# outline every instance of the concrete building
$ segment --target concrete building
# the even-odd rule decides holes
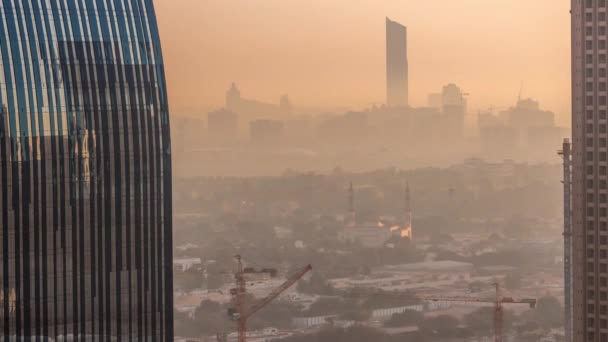
[[[317,127],[317,131],[319,140],[326,144],[331,144],[334,146],[338,146],[342,145],[350,147],[365,144],[370,134],[370,126],[368,114],[367,112],[355,112],[351,111],[339,116],[332,117],[322,123]]]
[[[500,115],[506,126],[512,129],[516,136],[514,147],[542,154],[550,154],[555,150],[555,146],[559,146],[564,137],[562,129],[555,126],[555,115],[553,112],[541,109],[540,103],[532,99],[520,99],[515,106],[503,111]],[[549,149],[547,145],[550,144]]]
[[[226,109],[239,113],[246,121],[261,119],[275,119],[282,118],[287,115],[292,113],[293,108],[290,100],[287,95],[282,95],[277,104],[271,103],[267,103],[256,100],[245,98],[241,96],[241,92],[236,84],[232,82],[231,86],[226,93]]]
[[[408,95],[409,91],[408,78],[409,77],[407,51],[407,28],[399,23],[386,18],[386,60],[387,76],[387,105],[390,107],[407,107],[409,103]]]
[[[504,125],[490,125],[486,126],[480,126],[479,131],[480,151],[483,157],[492,160],[514,159],[517,155],[517,151],[513,147],[517,145],[517,135],[515,130],[511,127]]]
[[[463,92],[456,84],[451,83],[443,87],[441,98],[441,109],[445,119],[448,136],[454,139],[460,139],[464,136],[465,118],[467,110],[467,101]]]
[[[516,106],[509,109],[503,113],[509,126],[511,126],[519,130],[527,130],[534,127],[554,127],[555,125],[554,113],[546,110],[542,110],[538,101],[531,99],[522,99],[517,102]]]
[[[441,110],[442,106],[442,94],[440,93],[432,93],[428,95],[427,102],[427,106],[434,109]]]
[[[608,228],[607,141],[608,137],[606,116],[608,91],[606,85],[606,71],[607,39],[606,35],[607,15],[607,6],[605,0],[571,0],[572,40],[572,134],[573,139],[572,184],[573,253],[572,257],[573,269],[573,341],[608,341],[608,249]]]
[[[263,145],[271,145],[281,143],[284,137],[284,122],[276,120],[258,120],[250,122],[250,138],[252,144]]]
[[[238,114],[227,109],[220,109],[209,113],[208,114],[207,119],[208,139],[211,144],[215,144],[224,145],[236,142],[238,133]]]

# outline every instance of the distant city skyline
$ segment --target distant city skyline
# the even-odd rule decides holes
[[[385,16],[407,24],[409,33],[410,85],[410,101],[413,106],[425,106],[428,95],[453,81],[469,94],[470,113],[489,107],[504,107],[514,105],[523,80],[524,96],[538,99],[544,107],[556,112],[558,124],[567,124],[570,111],[569,2],[512,0],[485,1],[481,0],[406,2],[396,0],[349,2],[338,0],[327,2],[321,0],[282,2],[277,0],[257,1],[203,2],[194,0],[183,0],[178,8],[167,0],[156,0],[162,35],[182,38],[165,40],[165,52],[172,109],[177,113],[199,113],[222,104],[226,88],[234,81],[253,98],[274,103],[280,94],[289,94],[294,105],[360,108],[385,102]]]

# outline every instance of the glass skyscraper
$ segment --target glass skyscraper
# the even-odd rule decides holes
[[[171,163],[168,105],[159,34],[152,0],[0,0],[0,208],[0,339],[40,336],[98,340],[169,340],[173,339]]]

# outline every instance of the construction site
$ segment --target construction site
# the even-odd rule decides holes
[[[513,340],[512,334],[505,332],[505,324],[512,328],[513,315],[522,315],[537,308],[537,296],[546,297],[550,293],[558,295],[561,290],[557,277],[553,278],[547,274],[540,274],[538,278],[554,281],[543,284],[542,288],[537,284],[527,284],[514,294],[504,288],[506,282],[510,287],[509,280],[491,275],[476,275],[471,265],[453,262],[433,262],[405,265],[401,267],[385,267],[375,270],[366,279],[330,279],[329,284],[338,292],[333,296],[313,296],[300,293],[293,287],[299,280],[305,279],[313,269],[311,265],[304,266],[290,274],[283,275],[276,268],[251,266],[238,254],[234,259],[233,284],[208,296],[202,294],[201,298],[219,298],[226,310],[226,320],[233,322],[224,329],[202,340],[223,342],[268,341],[278,340],[299,334],[311,334],[329,328],[351,328],[355,326],[367,326],[395,335],[414,332],[419,328],[416,324],[399,328],[391,326],[390,322],[397,317],[410,315],[416,313],[429,319],[448,316],[466,320],[475,313],[483,312],[485,316],[491,315],[491,338],[478,340],[500,342]],[[321,302],[352,303],[368,310],[364,303],[369,302],[371,297],[381,300],[365,317],[346,317],[338,305],[323,315],[291,317],[289,329],[272,327],[259,330],[249,329],[248,322],[274,301],[296,303],[309,309]]]
[[[568,216],[561,214],[568,201],[547,202],[532,196],[552,191],[568,199],[568,164],[548,170],[538,167],[469,161],[429,177],[426,170],[367,175],[329,176],[315,178],[277,178],[292,198],[288,202],[281,193],[269,198],[264,187],[276,188],[271,180],[250,181],[260,193],[247,192],[225,180],[188,185],[191,192],[212,193],[220,191],[233,194],[221,200],[206,199],[184,202],[184,209],[192,203],[231,220],[202,214],[178,216],[178,224],[196,226],[177,245],[174,259],[176,327],[178,341],[306,341],[314,338],[337,341],[358,335],[381,341],[453,341],[449,336],[460,336],[468,341],[564,341],[571,332],[565,329],[570,298],[564,294],[570,285],[563,276],[571,268],[566,247],[570,246]],[[294,190],[299,181],[310,186],[312,180],[321,182],[328,192],[309,199],[307,193]],[[530,200],[522,204],[516,191],[525,191]],[[568,161],[569,147],[564,144],[562,156]],[[506,210],[530,213],[525,216],[515,216]],[[487,180],[487,189],[479,185],[479,178]],[[495,202],[495,209],[482,207]],[[512,192],[513,201],[504,195]],[[454,174],[462,175],[457,183]]]

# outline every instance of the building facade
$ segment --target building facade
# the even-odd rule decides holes
[[[461,141],[464,135],[465,123],[465,118],[467,111],[467,101],[463,92],[456,84],[451,83],[443,87],[442,92],[442,112],[444,115],[448,136],[456,142]]]
[[[239,125],[238,114],[225,108],[223,108],[208,113],[207,118],[207,127],[209,142],[210,143],[215,146],[223,146],[235,144],[237,140]]]
[[[168,106],[159,34],[152,0],[32,0],[0,2],[0,252],[0,339],[40,336],[84,340],[85,336],[123,340],[173,340],[171,163]]]
[[[409,93],[408,76],[409,78],[407,51],[407,28],[399,23],[386,18],[386,60],[387,76],[387,105],[391,107],[407,107],[409,104]]]
[[[606,74],[607,64],[607,9],[605,0],[571,0],[572,32],[572,124],[573,150],[572,170],[573,268],[573,341],[608,341],[608,199],[607,100],[608,95]]]

